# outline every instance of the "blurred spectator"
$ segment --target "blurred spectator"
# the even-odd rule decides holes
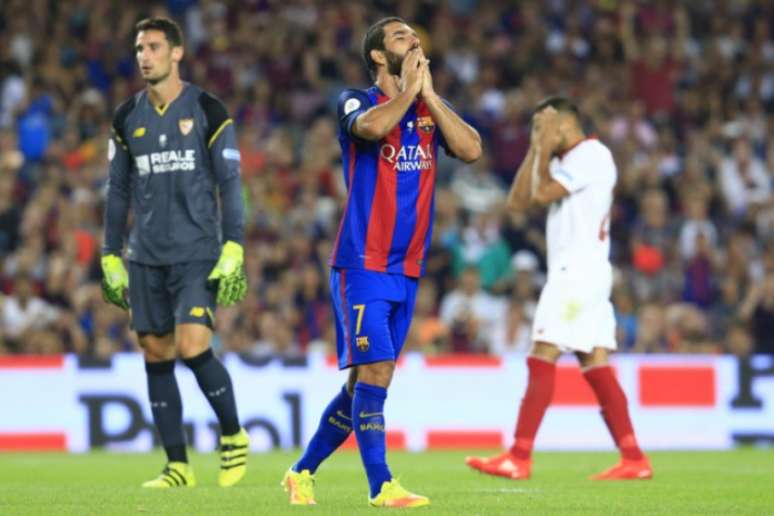
[[[0,325],[0,339],[4,341],[7,348],[20,352],[31,351],[27,346],[34,345],[37,338],[42,338],[50,326],[58,317],[57,310],[35,295],[33,282],[31,277],[23,273],[17,273],[14,278],[13,285],[13,294],[2,299],[2,325]]]
[[[479,160],[472,164],[462,166],[456,170],[451,185],[451,189],[460,199],[463,207],[472,213],[480,213],[491,211],[493,207],[504,200],[506,193],[496,177],[489,170],[489,161],[487,155],[483,154]]]
[[[774,354],[774,271],[769,271],[762,282],[757,282],[753,284],[739,309],[739,316],[741,320],[750,323],[754,345],[754,351],[757,353]]]
[[[481,287],[479,269],[475,266],[468,266],[463,271],[459,279],[459,286],[444,297],[441,302],[440,313],[441,320],[451,329],[451,351],[458,352],[484,352],[491,348],[494,336],[495,326],[499,320],[504,319],[505,305],[503,301],[485,292]]]
[[[635,346],[638,336],[638,318],[635,312],[635,305],[633,297],[630,291],[625,286],[618,286],[613,289],[612,296],[612,300],[615,312],[617,339],[620,351],[630,351]]]
[[[448,351],[450,327],[436,314],[436,302],[437,292],[434,283],[423,281],[418,291],[414,315],[405,347],[407,351],[411,350],[431,354]]]
[[[529,351],[532,345],[531,332],[532,321],[527,316],[524,305],[516,298],[512,298],[506,308],[504,316],[497,321],[493,333],[492,341],[488,352],[500,355],[505,353],[514,352],[525,353]]]
[[[636,272],[634,277],[637,294],[639,299],[663,299],[668,298],[674,278],[670,269],[676,237],[674,221],[670,219],[667,195],[661,189],[651,189],[642,194],[640,209],[640,218],[635,221],[631,236],[631,253],[633,265]]]
[[[638,312],[637,334],[634,346],[631,351],[638,353],[661,353],[668,352],[666,333],[666,326],[664,308],[658,304],[653,303],[643,305]]]
[[[494,210],[482,213],[471,213],[468,224],[462,229],[460,237],[452,247],[454,257],[453,268],[455,276],[459,276],[465,268],[472,266],[478,269],[482,287],[489,290],[496,288],[499,282],[505,282],[511,275],[510,262],[511,253],[507,242],[503,239],[500,226],[500,215]]]
[[[429,353],[456,351],[495,352],[524,348],[545,266],[545,218],[540,210],[516,215],[503,213],[501,202],[528,147],[530,118],[537,101],[550,94],[565,94],[577,99],[589,130],[611,147],[619,170],[610,236],[617,278],[613,296],[622,351],[771,353],[771,299],[766,286],[774,268],[774,122],[774,4],[763,0],[687,2],[567,2],[323,2],[222,2],[178,0],[155,4],[89,0],[6,0],[0,3],[0,226],[0,291],[4,294],[3,311],[20,304],[14,285],[17,276],[31,278],[37,300],[58,316],[34,331],[35,341],[15,336],[0,352],[78,352],[100,357],[137,348],[126,314],[101,302],[98,263],[110,124],[117,105],[142,87],[132,47],[132,27],[142,16],[172,14],[186,29],[183,77],[221,95],[238,128],[247,215],[245,250],[250,293],[238,307],[217,310],[214,346],[226,351],[298,354],[312,350],[332,351],[335,345],[326,266],[346,198],[336,133],[336,100],[342,88],[369,86],[359,50],[365,28],[381,16],[400,13],[415,25],[430,58],[435,87],[482,135],[487,158],[462,168],[440,153],[435,201],[435,228],[408,346]]]
[[[765,167],[765,163],[754,155],[750,143],[744,139],[737,139],[734,143],[732,149],[732,155],[725,157],[719,166],[720,184],[725,202],[731,214],[738,217],[744,216],[749,209],[765,203],[771,198],[771,179]]]

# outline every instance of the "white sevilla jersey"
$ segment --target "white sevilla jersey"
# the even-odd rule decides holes
[[[594,137],[583,140],[559,157],[555,157],[550,164],[550,173],[554,180],[562,184],[570,194],[550,206],[547,221],[547,252],[549,273],[557,268],[572,264],[582,264],[595,270],[608,269],[610,247],[609,236],[610,212],[617,175],[616,167],[610,150]]]

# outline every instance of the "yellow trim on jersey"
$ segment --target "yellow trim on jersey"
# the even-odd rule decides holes
[[[208,148],[211,147],[216,140],[220,135],[223,130],[230,124],[233,124],[233,119],[229,118],[223,122],[210,139],[208,143]]]
[[[172,102],[170,102],[165,104],[161,107],[154,105],[154,108],[159,115],[163,116],[168,109],[171,103]]]
[[[111,128],[111,131],[114,138],[125,150],[129,150],[127,146],[117,132],[116,132],[114,128]]]

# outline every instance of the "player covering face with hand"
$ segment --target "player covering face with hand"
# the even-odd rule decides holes
[[[533,345],[528,358],[528,385],[520,408],[513,447],[494,458],[468,457],[466,461],[470,467],[484,473],[514,479],[529,479],[531,472],[531,452],[540,424],[553,396],[557,360],[564,351],[576,353],[586,379],[600,403],[603,418],[621,454],[621,461],[610,469],[592,477],[597,480],[648,479],[652,477],[652,467],[639,448],[629,416],[626,398],[608,361],[609,350],[616,350],[614,310],[610,300],[612,284],[612,267],[609,261],[609,218],[617,172],[609,149],[594,138],[587,138],[581,126],[578,110],[569,99],[551,96],[539,105],[534,116],[529,151],[518,171],[508,196],[508,208],[514,211],[523,211],[534,205],[548,207],[547,236],[548,279],[541,293],[535,315],[532,334]]]
[[[438,147],[466,162],[475,161],[482,153],[479,134],[461,119],[434,90],[428,61],[412,28],[399,18],[385,18],[368,29],[363,46],[364,59],[376,83],[368,90],[344,90],[338,102],[339,135],[348,197],[331,258],[330,287],[337,328],[337,349],[340,369],[350,369],[349,381],[325,408],[318,428],[299,461],[289,469],[282,482],[289,494],[291,504],[314,504],[313,477],[320,464],[354,432],[368,479],[370,505],[380,507],[416,507],[429,504],[428,498],[405,491],[386,464],[385,441],[386,430],[385,403],[388,388],[411,321],[419,278],[423,272],[432,229],[434,190]]]
[[[210,348],[216,303],[228,307],[244,298],[247,288],[243,264],[243,211],[239,159],[233,122],[220,100],[194,85],[180,81],[178,66],[183,56],[182,35],[178,26],[169,19],[153,18],[137,23],[135,46],[137,62],[148,87],[121,104],[115,113],[109,145],[110,168],[106,204],[104,246],[102,251],[103,293],[105,300],[130,311],[132,328],[137,332],[144,355],[149,395],[153,418],[169,461],[160,475],[142,486],[161,488],[195,485],[194,473],[188,464],[182,418],[182,401],[174,373],[177,355],[191,370],[217,417],[221,428],[221,467],[218,484],[231,487],[245,475],[248,438],[239,423],[232,384],[229,374]],[[128,273],[122,258],[129,208],[134,216],[127,249]]]

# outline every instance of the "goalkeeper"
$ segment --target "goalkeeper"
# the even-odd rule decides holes
[[[135,54],[146,87],[118,107],[114,116],[109,144],[109,175],[106,204],[104,246],[102,251],[103,293],[105,300],[130,311],[132,329],[136,331],[143,350],[151,411],[169,462],[160,475],[142,486],[164,488],[196,485],[193,472],[188,463],[182,420],[182,403],[174,371],[177,356],[193,371],[198,384],[218,418],[221,428],[219,485],[229,487],[245,476],[248,435],[240,426],[230,375],[210,349],[216,303],[226,307],[244,299],[247,287],[243,263],[243,206],[241,197],[240,160],[234,126],[222,102],[199,87],[181,81],[178,67],[183,55],[182,33],[176,23],[163,17],[140,21],[136,26]],[[122,253],[130,206],[133,220],[127,248],[128,273],[123,264]]]

